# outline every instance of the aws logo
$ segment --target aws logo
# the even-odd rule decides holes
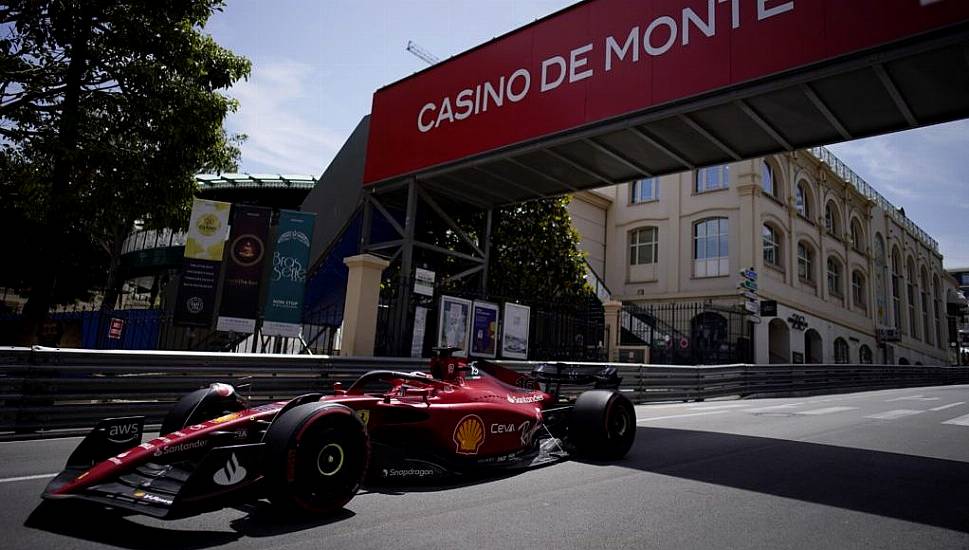
[[[113,443],[124,443],[131,442],[140,435],[140,424],[136,422],[131,423],[111,425],[108,429],[107,434],[107,440]]]
[[[456,453],[466,455],[476,455],[485,439],[485,427],[481,419],[476,415],[467,415],[458,422],[453,433],[453,440],[456,445]]]

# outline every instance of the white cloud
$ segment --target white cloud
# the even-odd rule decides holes
[[[321,116],[320,94],[312,85],[313,67],[293,60],[285,59],[259,62],[255,60],[249,81],[240,82],[230,90],[229,95],[239,100],[239,111],[229,116],[226,125],[230,132],[247,134],[248,138],[242,146],[241,170],[249,172],[320,175],[346,139],[341,133],[324,127],[312,120]]]

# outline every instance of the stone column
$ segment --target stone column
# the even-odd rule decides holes
[[[390,264],[387,260],[370,254],[363,254],[343,259],[349,270],[344,310],[341,356],[373,356],[374,351],[380,284],[383,270]]]
[[[622,303],[618,301],[608,301],[603,304],[606,334],[604,340],[606,344],[607,357],[610,362],[617,362],[619,359],[619,352],[618,348],[620,340],[621,325],[620,322],[620,312],[622,307]]]

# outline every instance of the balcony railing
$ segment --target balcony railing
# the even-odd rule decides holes
[[[884,197],[836,156],[824,147],[808,148],[809,152],[826,165],[839,177],[848,182],[861,194],[874,202],[891,216],[893,220],[905,228],[919,239],[927,246],[935,252],[939,251],[938,243],[912,221],[905,216],[889,201]]]
[[[142,230],[131,233],[124,241],[122,250],[122,254],[126,254],[143,250],[180,246],[184,246],[187,234],[184,232],[175,232],[168,229],[162,230]]]

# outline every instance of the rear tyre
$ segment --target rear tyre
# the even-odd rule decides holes
[[[357,493],[366,470],[369,457],[369,439],[363,424],[353,410],[343,405],[317,402],[298,406],[285,412],[270,425],[265,438],[267,448],[265,473],[270,499],[274,505],[304,514],[325,515],[339,510]]]
[[[595,460],[617,460],[623,458],[629,451],[635,439],[636,429],[635,411],[630,400],[617,391],[601,390],[593,390],[582,393],[577,400],[571,414],[569,425],[569,438],[579,457]]]
[[[167,413],[160,428],[160,434],[165,435],[190,425],[196,424],[245,409],[246,405],[230,385],[221,384],[213,384],[207,388],[197,390],[183,396]]]

